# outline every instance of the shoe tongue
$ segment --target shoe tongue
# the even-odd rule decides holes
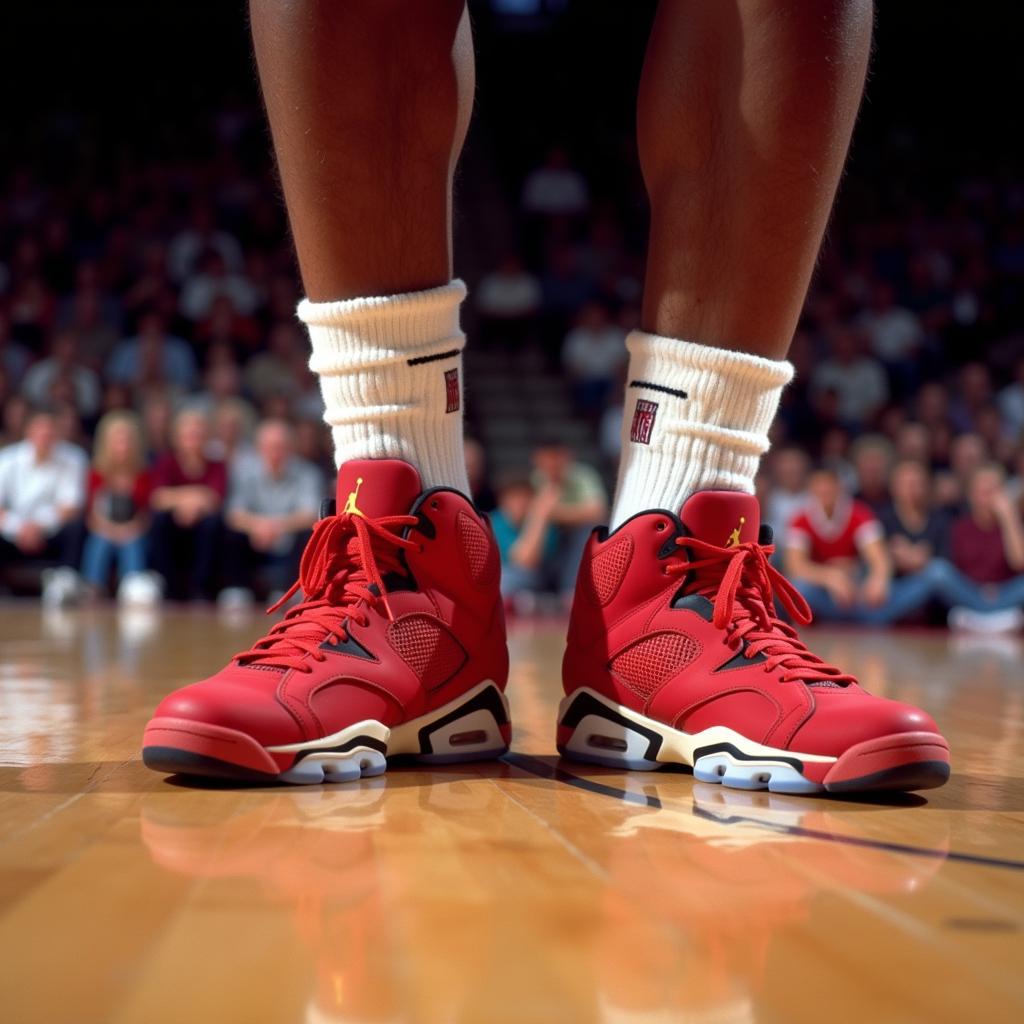
[[[420,476],[413,466],[401,460],[382,459],[378,460],[350,460],[339,468],[336,496],[338,514],[355,509],[367,518],[408,514],[413,504],[423,490]]]
[[[724,547],[734,546],[738,543],[756,542],[759,536],[760,522],[759,504],[755,496],[740,492],[724,491],[700,491],[691,496],[683,505],[680,511],[680,517],[690,534],[709,543]]]

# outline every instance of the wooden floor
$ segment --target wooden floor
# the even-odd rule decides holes
[[[955,775],[946,789],[870,803],[748,794],[699,783],[683,771],[630,775],[558,761],[552,747],[562,626],[520,625],[512,635],[514,752],[500,763],[445,769],[397,768],[384,777],[330,788],[198,788],[148,772],[139,761],[140,731],[154,703],[168,689],[206,674],[248,643],[261,624],[252,619],[224,623],[210,609],[124,616],[108,609],[44,616],[32,605],[0,607],[0,1018],[7,1024],[220,1024],[274,1022],[645,1022],[1023,1021],[1024,1013],[1024,657],[1019,641],[963,643],[939,634],[818,633],[820,652],[851,667],[872,690],[927,705],[952,740]]]

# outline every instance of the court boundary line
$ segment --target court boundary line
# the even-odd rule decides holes
[[[786,825],[740,814],[731,814],[726,818],[694,806],[692,814],[718,821],[724,824],[737,823],[750,824],[772,832],[907,855],[1014,871],[1024,871],[1024,861],[953,851],[948,851],[888,841],[836,834],[797,826]],[[587,792],[615,798],[622,802],[656,809],[665,809],[660,797],[632,793],[619,787],[580,777],[557,766],[553,767],[534,756],[509,752],[501,760],[534,776],[564,783]]]

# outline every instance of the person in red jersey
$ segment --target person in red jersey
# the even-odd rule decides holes
[[[924,712],[867,695],[852,677],[812,654],[777,614],[776,598],[799,623],[810,617],[797,591],[770,565],[771,535],[761,529],[753,478],[792,367],[786,359],[837,186],[861,96],[870,47],[872,0],[743,0],[735,4],[665,1],[655,15],[638,94],[638,150],[652,213],[640,329],[630,332],[620,470],[610,526],[591,533],[583,555],[568,634],[557,742],[566,755],[642,769],[677,760],[711,782],[796,791],[938,786],[948,776],[948,746]],[[464,0],[253,3],[250,10],[256,57],[306,297],[300,304],[340,468],[336,510],[318,523],[301,565],[301,601],[265,636],[213,677],[166,697],[146,732],[145,759],[156,769],[308,782],[383,771],[390,753],[465,759],[504,751],[508,727],[503,696],[507,662],[494,537],[469,500],[462,446],[462,281],[452,277],[452,178],[471,114],[474,74],[470,21]]]

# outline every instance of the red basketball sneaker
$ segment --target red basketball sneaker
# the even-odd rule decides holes
[[[771,531],[760,526],[757,499],[735,492],[700,492],[686,502],[679,516],[659,509],[636,515],[609,536],[599,530],[591,537],[579,575],[563,666],[565,696],[559,712],[558,747],[563,755],[613,766],[649,770],[669,762],[692,766],[697,779],[739,788],[804,793],[883,789],[922,789],[942,785],[949,776],[949,747],[930,717],[916,708],[867,694],[853,678],[809,652],[792,628],[775,616],[775,597],[800,624],[810,621],[809,608],[794,587],[769,563]]]
[[[303,600],[263,637],[214,676],[174,692],[161,703],[145,732],[143,756],[146,764],[157,771],[300,783],[349,780],[382,773],[389,755],[410,754],[434,763],[497,757],[508,748],[510,729],[504,692],[508,662],[499,578],[501,565],[489,524],[462,494],[448,489],[422,490],[415,468],[397,459],[347,462],[338,473],[337,506],[316,524],[292,592],[301,589]]]

